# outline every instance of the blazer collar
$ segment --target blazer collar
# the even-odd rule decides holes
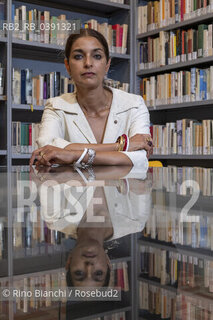
[[[127,94],[120,90],[114,88],[110,88],[113,94],[112,103],[107,123],[104,136],[103,143],[111,143],[116,142],[119,134],[122,118],[121,120],[120,115],[129,110],[136,107],[132,99],[127,99]],[[56,98],[50,99],[51,104],[54,109],[61,110],[67,113],[72,114],[78,116],[73,118],[73,122],[74,124],[89,143],[97,143],[97,142],[90,126],[84,114],[77,101],[76,97],[76,93],[68,93]]]

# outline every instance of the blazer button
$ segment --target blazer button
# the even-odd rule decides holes
[[[117,124],[117,120],[114,120],[114,124]]]

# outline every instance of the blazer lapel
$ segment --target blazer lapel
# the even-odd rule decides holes
[[[58,109],[65,111],[65,112],[73,115],[73,124],[79,132],[80,135],[84,136],[88,143],[97,143],[96,139],[88,122],[85,116],[76,99],[76,94],[72,94],[68,93],[69,94],[65,94],[62,96],[63,98],[59,97],[58,99],[54,99],[49,102],[52,102],[53,108]]]
[[[115,143],[119,135],[120,130],[121,122],[118,115],[114,112],[110,112],[107,123],[104,136],[103,143]]]
[[[87,141],[87,142],[91,144],[95,144],[97,143],[96,139],[88,122],[82,111],[83,110],[80,110],[78,115],[73,121],[74,126],[78,129],[80,134],[81,133]]]

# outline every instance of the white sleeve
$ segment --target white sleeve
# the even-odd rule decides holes
[[[137,134],[150,134],[150,118],[148,110],[146,106],[142,97],[140,96],[138,96],[139,102],[138,107],[132,109],[131,121],[131,125],[130,127],[128,136],[131,137]]]
[[[146,150],[139,150],[137,151],[132,151],[130,152],[126,151],[122,151],[122,153],[126,154],[130,159],[132,162],[133,166],[138,167],[140,167],[141,170],[148,170],[148,163],[147,154]]]
[[[64,124],[60,116],[52,107],[51,103],[47,101],[44,112],[43,113],[39,131],[39,135],[36,141],[38,145],[39,148],[44,146],[47,145],[52,145],[57,147],[64,148],[71,143],[71,142],[64,140]]]

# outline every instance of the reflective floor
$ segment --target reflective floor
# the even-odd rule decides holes
[[[135,320],[139,319],[204,320],[213,320],[213,219],[212,208],[213,186],[213,169],[182,167],[150,168],[148,172],[134,168],[124,167],[100,167],[83,170],[68,167],[40,168],[40,170],[26,166],[16,166],[9,173],[4,167],[0,170],[0,319],[4,320],[21,319],[52,319]]]

